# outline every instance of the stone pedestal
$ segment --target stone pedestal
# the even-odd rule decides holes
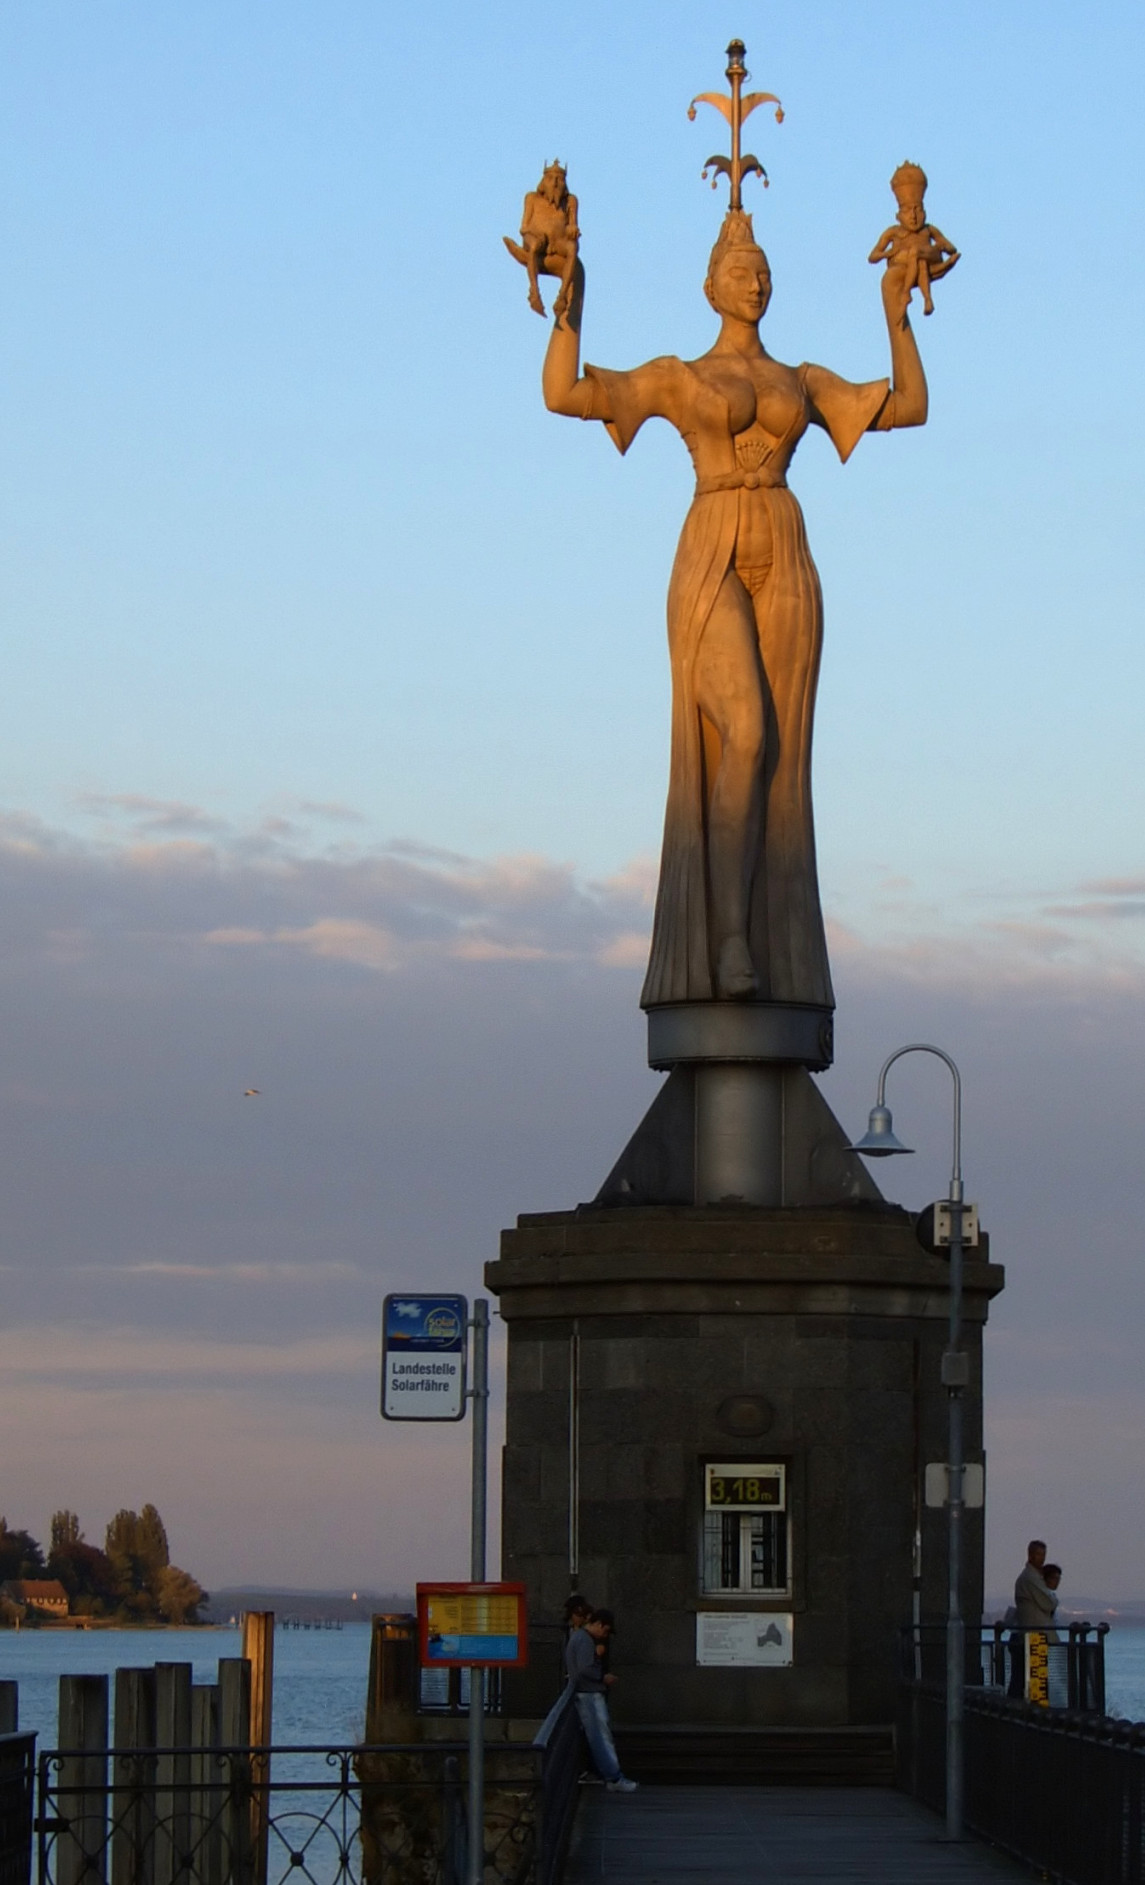
[[[921,1605],[926,1620],[945,1615],[946,1514],[923,1507],[923,1468],[946,1457],[946,1397],[939,1380],[948,1311],[946,1262],[920,1250],[909,1213],[875,1198],[819,1207],[582,1206],[574,1212],[521,1217],[486,1274],[508,1328],[508,1424],[504,1468],[502,1576],[527,1582],[534,1621],[548,1625],[548,1644],[508,1686],[514,1713],[543,1714],[558,1686],[553,1625],[573,1584],[618,1613],[614,1713],[620,1723],[825,1726],[887,1722],[893,1717],[897,1629],[911,1620],[916,1533],[921,1534]],[[770,1595],[703,1591],[704,1465],[715,1462],[783,1465],[788,1509],[787,1589]],[[794,1621],[791,1667],[698,1667],[697,1613],[733,1612]],[[981,1460],[981,1336],[989,1301],[1004,1285],[984,1242],[966,1261],[965,1312],[972,1381],[966,1396],[966,1456]],[[982,1592],[982,1512],[968,1513],[963,1586],[966,1617],[979,1617]]]

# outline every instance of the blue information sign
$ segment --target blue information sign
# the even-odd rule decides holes
[[[453,1421],[464,1419],[468,1305],[466,1297],[450,1294],[394,1293],[384,1298],[383,1319],[381,1413],[390,1420]]]

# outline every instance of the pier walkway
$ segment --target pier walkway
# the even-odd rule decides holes
[[[584,1789],[564,1885],[594,1885],[598,1880],[646,1885],[837,1885],[973,1885],[973,1881],[1028,1881],[1031,1875],[1011,1859],[975,1840],[950,1847],[942,1841],[940,1820],[901,1794],[880,1788],[649,1786],[632,1795],[609,1794],[598,1788]]]

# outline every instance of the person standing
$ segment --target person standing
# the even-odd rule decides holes
[[[1027,1546],[1027,1560],[1015,1583],[1013,1607],[1006,1620],[1015,1629],[1010,1638],[1011,1675],[1008,1693],[1010,1697],[1021,1697],[1025,1691],[1025,1633],[1029,1631],[1051,1631],[1058,1600],[1045,1582],[1044,1571],[1048,1548],[1044,1541],[1035,1538]]]
[[[604,1670],[597,1648],[606,1643],[613,1633],[614,1620],[609,1610],[594,1610],[584,1624],[570,1631],[565,1653],[566,1674],[575,1694],[575,1704],[593,1764],[610,1791],[632,1792],[638,1784],[622,1774],[612,1735],[607,1706],[607,1691],[617,1678]]]
[[[1060,1565],[1047,1563],[1044,1567],[1043,1578],[1052,1600],[1053,1608],[1051,1615],[1051,1624],[1055,1616],[1060,1600],[1057,1594],[1062,1576],[1062,1569]],[[1048,1642],[1056,1644],[1061,1640],[1057,1627],[1048,1627],[1045,1632]]]

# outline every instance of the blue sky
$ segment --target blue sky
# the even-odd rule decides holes
[[[575,26],[522,5],[434,13],[366,4],[39,4],[9,8],[0,38],[2,597],[10,656],[0,722],[0,796],[82,828],[85,794],[145,794],[249,818],[307,801],[351,806],[375,838],[412,837],[468,852],[539,850],[601,872],[657,849],[665,764],[663,592],[689,479],[679,440],[653,426],[623,463],[600,432],[545,415],[536,386],[544,333],[500,244],[542,159],[559,149],[580,192],[589,280],[586,352],[612,364],[708,345],[713,323],[699,288],[720,205],[697,176],[719,128],[683,115],[693,91],[720,81],[729,22],[707,7],[586,6]],[[1139,441],[1142,280],[1138,77],[1145,26],[1133,6],[855,4],[750,9],[739,23],[757,79],[785,96],[785,125],[760,112],[751,126],[774,183],[753,200],[778,284],[767,332],[774,351],[867,378],[886,364],[870,243],[890,218],[889,170],[906,153],[930,166],[930,211],[965,252],[920,334],[932,383],[932,422],[923,433],[868,440],[844,470],[818,435],[805,443],[795,473],[828,597],[816,782],[824,883],[843,915],[879,930],[904,919],[882,908],[877,881],[908,878],[952,919],[966,896],[1021,897],[1134,870],[1143,791],[1135,753],[1142,675]]]
[[[786,121],[751,120],[773,186],[752,200],[777,283],[764,337],[781,359],[816,359],[860,380],[886,370],[877,276],[865,256],[893,213],[889,174],[908,155],[928,168],[930,213],[964,253],[919,329],[933,400],[924,431],[865,440],[845,469],[816,435],[793,468],[826,594],[827,636],[816,744],[818,843],[841,1001],[834,1106],[860,1124],[877,1062],[901,1037],[932,1031],[968,1062],[968,1165],[1013,1280],[995,1315],[995,1481],[1029,1533],[1066,1468],[1037,1444],[1072,1392],[1069,1523],[1091,1586],[1124,1594],[1143,1541],[1120,1514],[1107,1551],[1087,1463],[1100,1432],[1137,1430],[1135,1063],[1144,987],[1142,520],[1141,10],[1133,5],[831,3],[725,12],[676,4],[484,9],[266,0],[159,7],[119,0],[15,0],[0,17],[0,788],[6,880],[4,1169],[13,1233],[0,1284],[22,1385],[12,1415],[39,1435],[15,1521],[44,1523],[42,1486],[76,1472],[58,1499],[143,1500],[155,1459],[186,1459],[172,1490],[207,1579],[271,1574],[279,1505],[236,1564],[225,1490],[202,1465],[241,1415],[284,1501],[307,1459],[353,1582],[417,1569],[338,1503],[378,1450],[370,1387],[374,1301],[429,1263],[460,1285],[515,1213],[590,1196],[651,1093],[635,1005],[666,773],[668,684],[662,598],[690,481],[680,441],[650,426],[623,462],[600,430],[546,415],[538,388],[545,333],[502,246],[545,159],[559,153],[579,194],[589,286],[585,353],[606,365],[704,349],[714,333],[700,283],[722,209],[698,175],[721,130],[685,114],[693,93],[721,84],[727,38],[742,35],[756,83],[783,95]],[[944,1183],[945,1096],[914,1072],[902,1076],[919,1157],[901,1192],[919,1204]],[[70,1341],[93,1359],[82,1428],[101,1437],[99,1458],[77,1459],[52,1424]],[[122,1360],[183,1353],[142,1435]],[[217,1108],[248,1084],[291,1093],[262,1124]],[[387,1472],[421,1473],[419,1443],[388,1437]],[[1047,1203],[1049,1174],[1067,1169],[1069,1204]],[[115,1477],[130,1430],[139,1486]]]

